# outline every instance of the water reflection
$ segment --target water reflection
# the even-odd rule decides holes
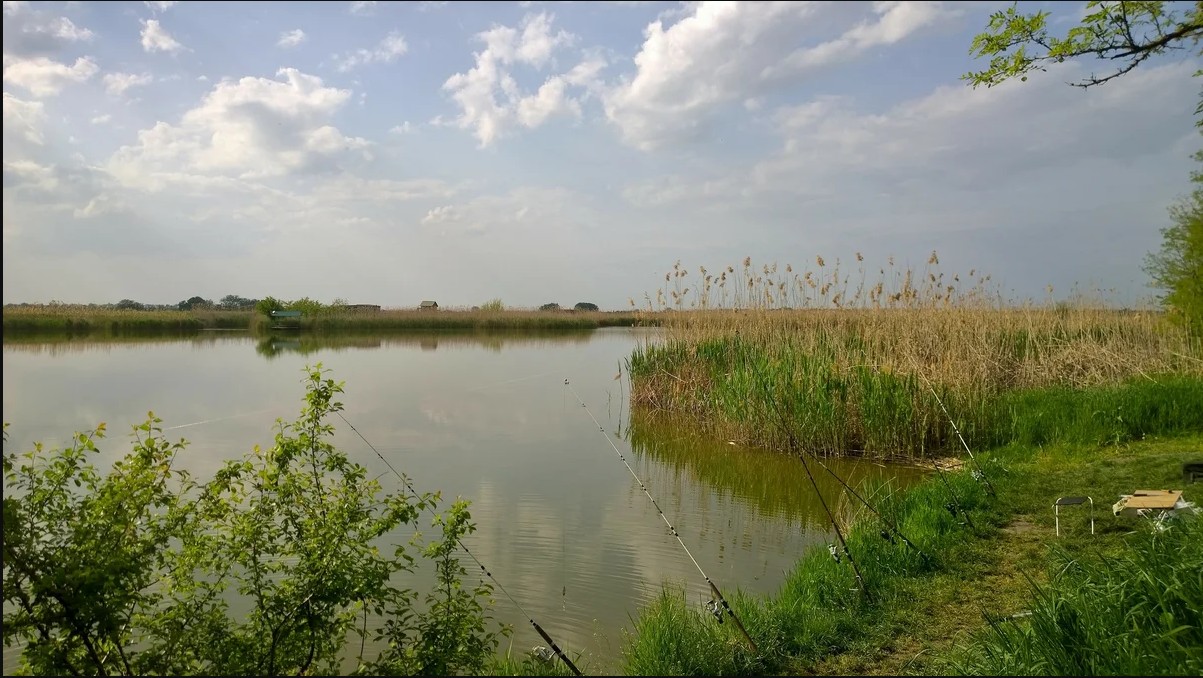
[[[590,341],[590,331],[561,331],[542,333],[524,332],[520,333],[476,332],[420,331],[394,335],[316,334],[280,334],[261,338],[256,345],[256,353],[270,359],[286,351],[306,355],[320,351],[336,351],[354,349],[376,349],[388,347],[416,347],[422,351],[434,351],[440,349],[470,349],[481,348],[500,353],[505,347],[568,344],[581,344]]]
[[[637,411],[632,414],[628,429],[628,440],[634,451],[658,462],[657,473],[666,473],[674,478],[674,494],[690,481],[703,483],[722,496],[747,502],[761,518],[777,520],[809,530],[827,531],[827,518],[798,457],[790,454],[742,447],[708,439],[696,433],[689,424],[665,415]],[[821,462],[853,488],[890,480],[901,488],[922,478],[924,472],[917,468],[887,465],[864,459],[826,459]],[[809,466],[824,497],[834,506],[848,505],[838,480],[811,459]]]
[[[4,337],[3,344],[5,353],[19,353],[37,355],[59,356],[69,354],[95,352],[110,353],[117,349],[135,346],[190,346],[200,349],[212,347],[220,343],[233,342],[245,343],[248,339],[248,333],[243,331],[206,331],[188,337],[170,336],[141,336],[121,337],[79,336],[47,338],[22,336]]]
[[[687,583],[692,601],[705,602],[706,585],[594,423],[563,384],[568,379],[607,431],[625,431],[614,439],[707,573],[725,588],[772,592],[808,545],[828,538],[828,527],[800,464],[794,458],[701,439],[686,426],[640,417],[624,422],[626,385],[614,379],[616,366],[656,330],[609,329],[590,332],[520,333],[432,333],[342,335],[213,333],[186,339],[4,343],[3,406],[13,448],[28,449],[36,439],[50,444],[105,421],[113,432],[96,460],[103,468],[130,449],[123,432],[153,408],[172,439],[185,435],[191,443],[176,463],[202,479],[255,444],[270,445],[274,419],[293,420],[301,406],[303,367],[320,361],[348,386],[342,398],[347,418],[395,468],[409,476],[419,491],[440,490],[445,498],[469,498],[479,530],[465,542],[523,607],[570,652],[585,651],[594,671],[612,670],[619,657],[623,629],[666,580]],[[396,492],[385,463],[337,419],[335,443]],[[509,602],[499,597],[496,618],[514,625],[517,653],[543,642]],[[833,465],[851,482],[874,476],[912,480],[918,473],[864,462]],[[818,477],[825,493],[837,494],[832,479]]]

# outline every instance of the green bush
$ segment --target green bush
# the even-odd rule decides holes
[[[47,451],[38,446],[21,456],[4,452],[3,545],[4,645],[21,648],[21,670],[35,675],[262,675],[341,674],[352,658],[358,673],[443,675],[483,671],[496,650],[500,632],[489,630],[488,586],[463,588],[464,571],[455,555],[459,538],[475,529],[463,501],[436,519],[442,537],[413,554],[415,545],[386,543],[399,528],[417,526],[420,512],[437,504],[437,495],[408,496],[383,492],[379,482],[330,443],[334,428],[325,421],[343,407],[334,399],[344,387],[324,377],[320,365],[307,371],[305,405],[296,423],[279,423],[273,446],[226,463],[209,482],[198,483],[171,465],[187,444],[165,439],[154,415],[134,430],[134,450],[103,475],[89,463],[105,428],[78,435],[68,449]],[[414,591],[398,586],[398,578],[414,570],[420,557],[434,563],[437,578],[420,612]],[[235,594],[250,607],[246,614],[232,614],[228,599]],[[362,654],[366,637],[384,647],[374,658]],[[347,648],[359,648],[358,656],[347,657]]]

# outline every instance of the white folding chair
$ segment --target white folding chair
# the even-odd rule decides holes
[[[1054,504],[1056,535],[1060,537],[1059,522],[1059,507],[1066,506],[1081,505],[1089,502],[1089,510],[1091,530],[1091,535],[1095,534],[1093,501],[1091,497],[1087,496],[1078,496],[1074,497],[1061,497],[1056,500]]]

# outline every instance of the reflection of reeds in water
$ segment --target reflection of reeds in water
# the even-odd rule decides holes
[[[300,322],[301,329],[306,331],[325,332],[357,331],[361,332],[416,331],[541,331],[589,330],[604,327],[627,327],[653,322],[641,319],[642,313],[628,312],[529,311],[525,310],[387,310],[369,313],[345,313],[332,311],[303,316]],[[252,321],[252,329],[263,332],[270,323],[262,315]]]
[[[724,496],[733,498],[752,507],[757,514],[824,532],[828,530],[828,521],[800,460],[794,455],[740,447],[706,438],[682,420],[636,412],[628,430],[628,440],[634,451],[667,467],[679,476],[690,476]],[[919,469],[908,466],[879,464],[867,460],[825,459],[827,466],[851,486],[871,493],[906,486],[918,481],[924,474]],[[823,495],[832,504],[846,493],[838,481],[811,459],[810,468]],[[856,519],[855,507],[849,506],[841,512],[849,520]]]
[[[110,352],[115,348],[133,346],[158,346],[187,344],[197,347],[212,347],[221,343],[236,342],[245,343],[250,341],[245,333],[233,332],[206,332],[190,337],[153,337],[123,336],[99,338],[94,336],[69,338],[61,336],[53,337],[40,336],[36,337],[4,337],[4,350],[13,352],[55,356],[77,353],[100,352]]]
[[[287,351],[305,355],[320,351],[363,350],[393,347],[419,349],[423,351],[484,349],[499,352],[507,347],[548,347],[562,345],[588,343],[594,335],[592,330],[539,332],[535,331],[481,332],[407,332],[403,334],[280,334],[259,339],[255,350],[264,357],[272,358]]]

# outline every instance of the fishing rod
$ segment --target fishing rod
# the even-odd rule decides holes
[[[859,567],[851,553],[844,536],[833,514],[821,492],[807,462],[805,454],[800,454],[799,458],[810,482],[834,530],[841,547],[851,566],[861,594],[867,599],[871,598],[870,594]],[[765,394],[765,398],[778,416],[784,421],[784,417],[777,408],[775,400],[768,391],[767,382],[763,379],[758,367],[754,366],[757,376],[757,380]],[[803,449],[798,443],[793,431],[787,427],[783,426],[792,446],[796,449]],[[838,554],[832,544],[831,553],[838,563]],[[746,353],[742,355],[745,364],[749,362]]]
[[[996,496],[996,492],[985,471],[977,460],[960,431],[958,426],[929,380],[920,372],[920,375],[928,385],[929,389],[952,426],[957,436],[968,454],[988,492],[992,496]]]
[[[564,384],[577,400],[598,428],[619,457],[641,489],[649,499],[663,521],[709,586],[714,598],[706,607],[722,624],[722,612],[726,612],[734,622],[754,653],[759,654],[758,648],[738,616],[722,594],[718,587],[706,574],[683,541],[679,533],[672,524],[642,481],[600,423],[571,385],[569,380],[565,379]]]
[[[456,542],[472,560],[478,565],[480,569],[510,601],[528,621],[556,655],[562,660],[575,676],[582,676],[581,672],[567,655],[555,642],[552,638],[533,618],[468,548],[458,537]],[[415,497],[420,499],[420,496],[406,477],[398,472],[370,441],[340,412],[335,412],[351,429],[384,463]],[[428,510],[433,514],[437,515],[432,506],[427,505]]]

